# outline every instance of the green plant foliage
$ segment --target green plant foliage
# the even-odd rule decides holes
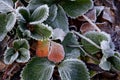
[[[33,11],[36,8],[41,5],[45,4],[49,5],[50,9],[49,15],[50,13],[50,15],[47,21],[45,22],[54,28],[55,30],[55,28],[59,28],[63,29],[63,31],[67,32],[69,31],[68,24],[68,20],[66,14],[68,14],[68,16],[73,17],[74,17],[74,18],[79,16],[83,14],[89,10],[92,6],[93,2],[92,4],[92,0],[70,0],[72,1],[68,0],[31,0],[28,6],[29,9]]]
[[[107,58],[104,56],[103,56],[100,62],[99,67],[100,67],[104,70],[108,70],[108,72],[111,68],[111,64],[108,60],[107,62]]]
[[[63,9],[60,5],[58,5],[57,14],[55,19],[53,20],[55,21],[48,21],[49,26],[50,24],[55,30],[55,28],[59,28],[66,32],[70,31],[69,30],[68,25],[68,20],[66,15]]]
[[[13,7],[14,5],[13,0],[0,0],[6,2],[8,4]]]
[[[34,39],[37,40],[41,40],[50,38],[52,35],[52,28],[49,26],[42,23],[43,24],[32,24],[27,27],[22,23],[20,23],[21,25],[19,27],[21,31],[28,34],[28,36],[29,36]]]
[[[80,56],[79,43],[77,41],[76,36],[72,33],[71,32],[67,34],[64,39],[62,43],[66,54],[66,56],[65,54],[66,58],[76,58]]]
[[[45,4],[51,5],[56,4],[60,4],[69,16],[74,17],[80,16],[81,15],[88,11],[91,7],[92,8],[93,5],[92,0],[70,0],[72,1],[68,0],[59,1],[57,0],[31,0],[29,5],[28,6],[29,9],[34,9],[40,5]]]
[[[47,5],[42,5],[40,6],[36,9],[34,10],[32,14],[30,14],[30,11],[26,8],[18,8],[17,11],[19,15],[21,15],[19,19],[20,20],[19,23],[19,30],[22,30],[20,31],[26,34],[26,35],[36,40],[41,40],[50,38],[52,34],[52,28],[50,26],[43,24],[43,20],[44,21],[48,18],[49,8]]]
[[[18,51],[19,55],[17,59],[16,58],[16,62],[20,63],[24,63],[28,61],[30,58],[30,54],[29,50],[24,48],[20,48]]]
[[[47,25],[41,24],[34,24],[33,27],[33,31],[31,31],[31,38],[38,40],[41,40],[50,38],[52,34],[52,28]]]
[[[13,3],[12,0],[0,0],[0,4],[1,8],[0,6],[0,12],[5,13],[14,11],[13,7]]]
[[[18,49],[22,48],[29,49],[30,48],[29,45],[28,41],[24,39],[17,39],[19,40],[15,40],[13,43],[13,47],[18,50]]]
[[[30,31],[26,30],[24,33],[19,29],[21,28],[17,28],[16,31],[18,39],[19,38],[23,38],[27,40],[28,40],[32,39],[30,37]]]
[[[47,5],[43,5],[41,6],[36,9],[35,10],[32,14],[31,16],[31,20],[34,21],[29,23],[31,24],[42,23],[44,21],[48,18],[49,14],[49,9]]]
[[[66,36],[66,34],[62,29],[58,28],[54,29],[53,32],[52,39],[54,40],[58,40],[63,41],[65,36]]]
[[[20,63],[24,63],[28,61],[30,58],[30,53],[29,48],[30,48],[27,40],[23,39],[18,39],[20,40],[15,40],[13,43],[13,49],[12,47],[7,49],[5,52],[4,57],[4,62],[7,64],[11,64],[15,61]]]
[[[6,29],[7,31],[11,31],[15,24],[16,20],[16,14],[14,13],[9,13],[7,16],[7,20],[6,18],[7,22]]]
[[[51,22],[54,21],[57,15],[57,11],[58,9],[57,5],[51,5],[49,9],[49,16],[47,20],[48,22],[51,21]]]
[[[26,66],[23,70],[21,77],[23,80],[50,80],[52,76],[55,65],[49,61],[45,58],[40,58],[36,57],[32,59]]]
[[[68,60],[64,60],[58,67],[58,69],[61,79],[62,80],[89,80],[90,79],[89,74],[87,68],[83,62],[77,59],[66,59]]]
[[[85,13],[91,8],[92,8],[93,5],[92,0],[73,0],[71,1],[67,0],[63,0],[65,1],[61,1],[61,3],[60,3],[63,8],[70,17],[77,17]]]
[[[120,70],[120,58],[116,56],[111,56],[113,57],[109,57],[108,60],[111,64],[112,66],[118,70]]]
[[[30,16],[30,12],[27,8],[23,7],[18,7],[18,9],[16,11],[21,14],[19,15],[23,17],[20,19],[22,19],[29,22]]]
[[[101,44],[102,54],[107,58],[114,55],[115,52],[114,51],[115,47],[114,49],[114,45],[110,45],[112,46],[109,45],[113,43],[112,42],[104,41],[102,41]]]
[[[84,34],[87,38],[91,39],[94,43],[95,43],[100,46],[100,43],[104,40],[110,42],[111,39],[109,34],[108,34],[104,32],[101,32],[91,31]],[[91,44],[87,41],[83,39],[81,39],[81,42],[84,48],[88,53],[93,54],[94,54],[100,51],[101,50],[95,47],[95,46]]]
[[[33,10],[40,6],[41,5],[45,4],[50,5],[55,4],[53,3],[57,0],[32,0],[28,3],[30,4],[26,7],[29,8],[31,10]]]
[[[0,25],[1,23],[0,28],[0,41],[2,41],[6,35],[8,31],[11,31],[15,24],[16,20],[16,14],[12,13],[7,14],[5,13],[0,13],[0,20],[1,18]]]
[[[18,56],[18,52],[17,52],[12,48],[10,48],[6,50],[4,56],[4,60],[5,64],[11,64],[16,60]]]
[[[93,76],[98,73],[95,69],[95,71],[91,70],[91,64],[93,68],[94,66],[98,67],[98,66],[105,71],[120,70],[120,53],[117,52],[113,43],[110,35],[105,32],[103,32],[97,28],[97,27],[89,18],[96,18],[97,17],[101,14],[104,8],[105,7],[101,6],[93,7],[93,4],[94,0],[0,0],[0,42],[1,46],[0,47],[0,52],[1,50],[0,56],[3,55],[3,59],[4,63],[8,65],[8,71],[2,72],[5,73],[1,78],[2,80],[4,77],[7,78],[11,79],[15,76],[12,77],[7,74],[10,73],[14,73],[14,69],[16,69],[16,64],[12,69],[11,64],[13,67],[14,63],[24,63],[23,65],[19,64],[19,69],[23,68],[20,75],[21,79],[22,80],[57,80],[56,76],[61,80],[90,80],[89,72],[87,68],[87,67],[90,68],[90,72],[94,72]],[[82,35],[78,32],[78,28],[73,26],[77,24],[75,23],[73,19],[77,20],[79,16],[84,18],[85,20],[80,19],[79,21],[82,22],[80,25],[87,21],[97,29],[97,31],[88,31]],[[92,11],[91,8],[95,10],[96,10],[96,16],[91,16]],[[102,52],[97,55],[96,53],[98,52],[100,51]],[[11,69],[9,72],[9,64]],[[90,14],[89,14],[88,10],[90,10]],[[74,31],[70,31],[73,29],[74,28]],[[90,17],[88,18],[87,18],[88,15]],[[86,30],[89,28],[85,28]],[[36,52],[36,56],[35,54],[34,52]],[[85,53],[82,55],[80,54]],[[88,14],[85,13],[88,12]],[[32,58],[29,57],[32,56]],[[45,57],[43,58],[40,57]],[[8,79],[3,79],[6,80]]]
[[[15,3],[17,0],[11,0]]]
[[[6,18],[6,14],[4,14],[0,13],[0,19],[4,19],[0,21],[0,25],[1,23],[0,28],[0,41],[2,41],[6,35],[7,34],[6,29],[5,25],[6,27],[6,20],[3,20]]]
[[[110,70],[111,68],[111,63],[108,61],[107,60],[109,57],[114,56],[115,52],[114,49],[115,51],[115,46],[114,46],[112,41],[107,41],[103,40],[100,44],[102,52],[103,55],[99,65],[103,70]]]

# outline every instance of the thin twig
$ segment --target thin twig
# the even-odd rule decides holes
[[[96,24],[91,21],[87,16],[83,15],[82,15],[84,18],[85,19],[95,28],[98,32],[102,32],[101,31],[96,25]]]
[[[82,45],[69,45],[69,47],[74,47],[78,48],[82,51],[84,51],[82,52],[86,54],[84,55],[86,55],[92,59],[93,60],[97,62],[101,62],[100,61],[85,51],[82,47]]]
[[[101,62],[100,61],[91,55],[86,52],[82,47],[79,47],[85,54],[93,60],[97,62]]]
[[[73,31],[74,33],[83,39],[87,41],[91,44],[95,46],[97,48],[101,49],[99,45],[98,45],[88,38],[84,36],[83,35],[78,33],[79,32]]]

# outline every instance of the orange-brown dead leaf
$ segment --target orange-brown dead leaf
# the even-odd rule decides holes
[[[47,57],[48,56],[50,43],[47,39],[46,41],[38,41],[36,51],[36,55],[39,57]]]
[[[55,62],[53,63],[58,63],[62,61],[64,58],[65,54],[63,46],[61,44],[54,42],[51,41],[51,44],[49,53],[48,58],[49,60]]]

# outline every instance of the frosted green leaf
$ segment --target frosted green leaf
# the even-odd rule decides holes
[[[40,6],[36,9],[35,10],[32,14],[31,17],[32,22],[30,22],[30,24],[34,24],[41,23],[47,19],[49,15],[49,7],[46,5],[42,5]]]
[[[14,48],[10,48],[6,50],[4,56],[4,60],[5,64],[12,64],[17,58],[18,57],[18,53],[14,51],[16,50],[12,49]]]
[[[0,12],[5,13],[14,11],[14,10],[10,4],[7,4],[10,2],[6,2],[9,0],[4,0],[6,1],[2,0],[0,2]],[[10,1],[11,1],[12,0],[10,0]]]
[[[47,24],[48,24],[55,29],[55,28],[59,28],[63,30],[64,32],[68,32],[69,30],[68,23],[68,19],[65,12],[61,6],[59,4],[58,6],[56,19],[55,17],[54,21],[48,21]]]
[[[101,43],[101,48],[103,55],[107,58],[114,55],[115,51],[114,53],[114,48],[112,49],[110,45],[110,42],[106,41],[103,40]]]
[[[0,1],[4,1],[4,2],[12,7],[14,6],[13,1],[11,0],[2,0]]]
[[[100,62],[99,66],[104,70],[108,70],[108,72],[111,68],[111,63],[107,61],[107,58],[103,56]]]
[[[32,59],[25,67],[22,72],[21,76],[22,80],[50,80],[52,76],[54,69],[55,65],[49,61],[45,58],[40,58],[36,57]]]
[[[55,40],[60,39],[58,40],[63,41],[66,34],[62,29],[57,28],[53,30],[53,32],[52,39]]]
[[[0,41],[2,41],[5,37],[7,34],[8,33],[2,33],[4,34],[0,34]]]
[[[16,58],[16,62],[23,63],[28,62],[28,61],[30,58],[30,51],[29,50],[24,48],[20,48],[18,51],[19,55],[17,59]]]
[[[5,25],[6,27],[6,14],[0,13],[0,20],[1,18],[0,25],[1,23],[0,28],[0,41],[2,41],[6,35],[7,33]]]
[[[93,7],[93,3],[92,0],[70,0],[72,1],[68,0],[63,0],[65,1],[61,1],[60,5],[62,6],[65,11],[69,16],[74,18],[79,16],[85,13],[90,9]]]
[[[0,13],[0,20],[1,18],[0,25],[1,23],[0,28],[0,41],[2,41],[6,35],[8,31],[9,31],[13,28],[16,21],[16,17],[14,13],[10,13],[8,14],[4,13]]]
[[[23,7],[18,7],[17,10],[18,14],[19,12],[21,16],[27,21],[29,21],[30,17],[30,12],[27,8]]]
[[[8,19],[7,23],[6,28],[7,31],[11,31],[14,26],[16,22],[16,14],[12,12],[13,13],[9,13],[7,16],[7,21]]]
[[[110,42],[111,40],[111,39],[110,35],[104,32],[88,31],[90,32],[88,32],[84,34],[85,36],[86,37],[93,41],[95,43],[100,46],[100,43],[104,40]],[[100,51],[100,49],[96,48],[96,47],[85,40],[83,39],[81,39],[81,42],[84,48],[88,53],[93,54],[94,54]]]
[[[13,43],[13,47],[18,50],[18,49],[22,48],[29,49],[30,47],[28,41],[24,39],[17,39],[19,40],[15,40]]]
[[[57,0],[31,0],[28,5],[27,8],[31,9],[29,10],[34,10],[35,9],[41,5],[46,4],[50,5],[55,4],[53,3]]]
[[[76,37],[73,33],[68,33],[64,38],[63,42],[62,42],[66,55],[65,54],[66,58],[76,58],[80,56],[80,52],[79,47],[78,49],[79,44]]]
[[[77,59],[66,59],[68,60],[64,60],[58,67],[58,69],[61,79],[62,80],[90,80],[90,79],[87,67],[86,66],[83,62]]]
[[[47,25],[41,24],[34,24],[33,26],[33,30],[31,30],[31,38],[38,40],[42,40],[50,38],[52,34],[52,28]]]
[[[109,57],[108,60],[111,64],[112,66],[118,70],[120,70],[120,58],[116,56],[111,56],[113,57]]]
[[[50,21],[54,21],[57,15],[57,11],[58,9],[57,5],[51,5],[49,11],[49,16],[47,20]]]

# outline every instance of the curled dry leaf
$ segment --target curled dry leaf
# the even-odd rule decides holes
[[[96,18],[97,20],[96,15],[96,9],[92,8],[94,9],[89,10],[85,15],[91,20],[94,22],[96,22]]]
[[[101,30],[102,31],[106,32],[110,34],[113,34],[114,29],[113,31],[111,24],[110,26],[109,22],[104,22],[100,23],[96,23],[96,24]]]
[[[62,61],[64,58],[65,54],[63,46],[61,44],[54,42],[51,41],[51,44],[49,53],[48,58],[49,60],[55,62],[53,63],[58,63]]]
[[[0,62],[0,72],[4,69],[6,68],[4,67],[8,66],[1,61]]]
[[[90,23],[86,22],[87,23],[82,24],[80,28],[81,33],[83,34],[89,31],[95,31],[96,30]]]
[[[96,18],[97,20],[96,15],[96,8],[95,10],[94,8],[90,10],[85,14],[91,21],[96,22]],[[83,17],[79,16],[81,17],[78,17],[78,20],[81,21],[86,21]]]
[[[38,41],[36,51],[36,55],[39,57],[47,57],[48,56],[50,43],[48,40],[44,40],[46,41]]]
[[[104,19],[112,23],[116,22],[115,21],[114,16],[115,18],[115,15],[111,9],[106,7],[103,12],[103,17],[102,15],[103,19]]]

